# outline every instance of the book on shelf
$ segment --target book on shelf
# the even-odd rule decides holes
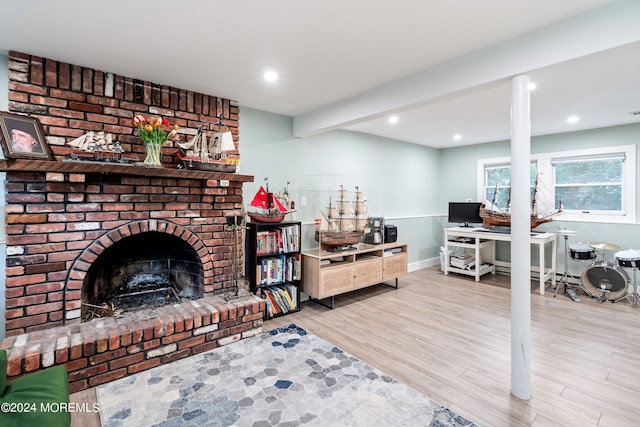
[[[299,226],[295,224],[293,225],[289,225],[279,226],[269,230],[260,231],[256,233],[256,249],[257,255],[284,253],[300,251],[300,233]]]
[[[291,285],[283,285],[281,286],[271,286],[262,288],[262,293],[263,297],[267,303],[267,311],[270,317],[275,315],[282,314],[294,311],[297,309],[297,296],[296,289]]]
[[[275,283],[280,283],[289,282],[301,279],[302,275],[301,268],[301,256],[298,252],[288,255],[282,255],[260,259],[256,266],[256,283],[260,285],[269,285]]]
[[[472,255],[466,254],[450,254],[450,265],[455,268],[466,269],[470,268],[470,266],[475,265],[475,260]]]

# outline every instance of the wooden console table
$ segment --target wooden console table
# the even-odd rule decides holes
[[[511,233],[493,232],[489,229],[462,227],[453,227],[444,230],[444,248],[445,253],[444,274],[446,275],[450,272],[454,272],[474,276],[477,282],[482,275],[490,272],[495,273],[495,266],[510,267],[511,262],[496,260],[495,241],[502,241],[511,242]],[[539,266],[532,266],[532,270],[539,273],[540,288],[539,293],[544,296],[545,288],[544,283],[550,279],[554,288],[556,284],[556,235],[552,233],[542,233],[532,232],[530,240],[532,245],[538,245],[539,257]],[[460,247],[475,251],[476,267],[484,262],[491,264],[485,267],[468,270],[461,269],[450,266],[448,256],[450,247]],[[545,246],[551,243],[551,266],[545,266]],[[481,251],[486,248],[490,251],[490,256],[482,258]]]
[[[333,296],[395,279],[395,285],[397,289],[397,278],[407,274],[407,244],[401,243],[390,243],[375,245],[360,243],[356,249],[337,252],[315,249],[302,252],[303,260],[303,276],[302,291],[312,299],[319,300],[331,297],[331,309],[333,306]]]

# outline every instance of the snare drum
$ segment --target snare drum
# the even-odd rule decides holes
[[[640,268],[640,250],[629,249],[629,250],[620,251],[615,254],[615,256],[620,266],[628,268]]]
[[[590,261],[596,259],[596,250],[587,243],[583,242],[577,242],[569,246],[569,252],[572,259],[580,261]]]

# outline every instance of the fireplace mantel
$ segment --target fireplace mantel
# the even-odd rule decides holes
[[[249,175],[245,175],[198,170],[188,170],[173,168],[156,168],[132,165],[90,162],[64,161],[51,161],[24,159],[11,159],[7,160],[0,160],[0,172],[6,172],[10,171],[21,172],[57,172],[113,174],[152,177],[176,178],[210,180],[223,180],[239,182],[254,182],[254,177]]]

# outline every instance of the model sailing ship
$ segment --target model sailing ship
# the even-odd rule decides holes
[[[140,162],[140,158],[136,154],[126,153],[120,143],[116,141],[114,143],[112,134],[108,133],[91,131],[67,143],[72,149],[68,160],[77,161],[102,162],[129,164]]]
[[[231,173],[235,173],[238,163],[237,157],[228,157],[228,152],[236,149],[230,131],[220,132],[214,132],[208,139],[204,128],[205,123],[203,120],[198,128],[195,136],[189,142],[176,142],[179,149],[177,156],[182,162],[181,167],[185,169],[192,169]]]
[[[349,192],[340,185],[338,196],[333,204],[330,196],[328,205],[323,212],[319,229],[315,234],[315,240],[320,243],[321,249],[330,250],[341,250],[352,246],[360,242],[363,237],[368,218],[367,214],[366,201],[356,185],[353,197],[348,194]]]
[[[492,203],[487,203],[480,207],[480,216],[483,220],[483,225],[488,226],[494,226],[511,227],[511,215],[509,211],[509,201],[508,199],[506,209],[502,210],[496,207],[497,185],[494,191]],[[533,191],[533,196],[531,204],[530,224],[531,230],[544,223],[550,222],[554,220],[554,216],[562,212],[563,208],[561,200],[559,209],[547,212],[539,212],[537,199],[538,197],[538,185],[539,181],[537,175]]]
[[[270,192],[267,178],[265,178],[266,184],[266,189],[261,186],[249,205],[259,209],[255,212],[246,212],[253,222],[276,223],[282,222],[286,214],[290,212],[290,211],[280,200],[274,193]]]

